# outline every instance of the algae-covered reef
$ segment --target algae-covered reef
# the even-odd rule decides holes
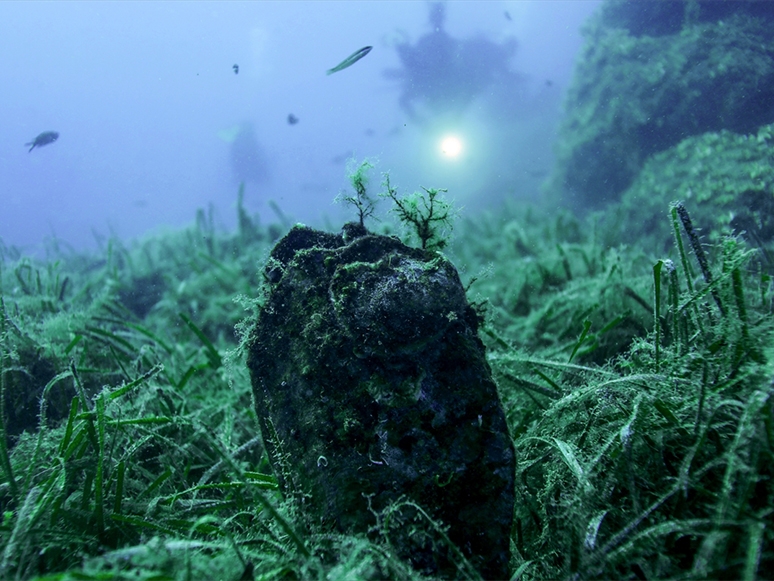
[[[764,125],[752,134],[740,134],[725,130],[707,133],[684,139],[679,144],[648,159],[630,187],[623,192],[620,203],[607,208],[604,218],[610,242],[632,240],[663,252],[671,246],[673,238],[664,211],[671,200],[680,199],[690,206],[693,217],[705,229],[708,240],[719,241],[724,234],[740,234],[751,244],[761,249],[768,269],[772,266],[770,251],[774,238],[774,125]]]
[[[720,2],[699,0],[651,2],[632,0],[612,0],[605,2],[585,28],[586,43],[565,102],[566,113],[557,139],[557,163],[550,188],[565,192],[578,208],[599,207],[616,201],[632,183],[649,157],[673,147],[688,137],[725,130],[747,135],[774,120],[774,4],[767,2]]]

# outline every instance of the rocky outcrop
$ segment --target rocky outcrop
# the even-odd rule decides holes
[[[503,410],[477,332],[478,316],[468,303],[455,267],[441,254],[408,247],[395,238],[368,234],[360,225],[348,224],[341,236],[295,227],[273,250],[265,271],[270,290],[249,340],[248,362],[263,439],[284,493],[299,499],[312,526],[318,530],[368,534],[387,539],[398,554],[409,559],[423,573],[453,578],[460,576],[460,551],[485,578],[507,578],[514,493],[514,453]]]

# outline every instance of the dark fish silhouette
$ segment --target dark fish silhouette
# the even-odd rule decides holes
[[[234,64],[232,67],[233,70],[235,74],[238,74],[239,72],[239,66],[238,64]]]
[[[340,63],[336,66],[332,68],[327,71],[327,75],[329,75],[342,70],[349,67],[359,60],[365,56],[372,50],[372,46],[367,46],[360,49],[345,59]]]
[[[31,142],[25,144],[25,146],[30,146],[29,153],[36,147],[41,147],[52,143],[56,141],[59,137],[59,133],[54,131],[48,131],[40,134]]]
[[[296,125],[299,121],[298,117],[297,117],[291,113],[291,114],[288,115],[287,119],[287,123],[291,125]]]

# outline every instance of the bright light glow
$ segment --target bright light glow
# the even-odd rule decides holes
[[[454,157],[458,156],[461,152],[462,148],[462,143],[460,139],[455,136],[447,136],[442,140],[441,145],[441,149],[442,153],[448,157]]]

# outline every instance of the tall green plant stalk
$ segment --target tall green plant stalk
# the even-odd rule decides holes
[[[5,420],[6,416],[5,410],[6,394],[6,341],[7,337],[6,314],[4,300],[0,295],[0,462],[8,480],[10,492],[15,504],[18,505],[19,495],[18,487],[11,464],[7,445],[8,439]]]

